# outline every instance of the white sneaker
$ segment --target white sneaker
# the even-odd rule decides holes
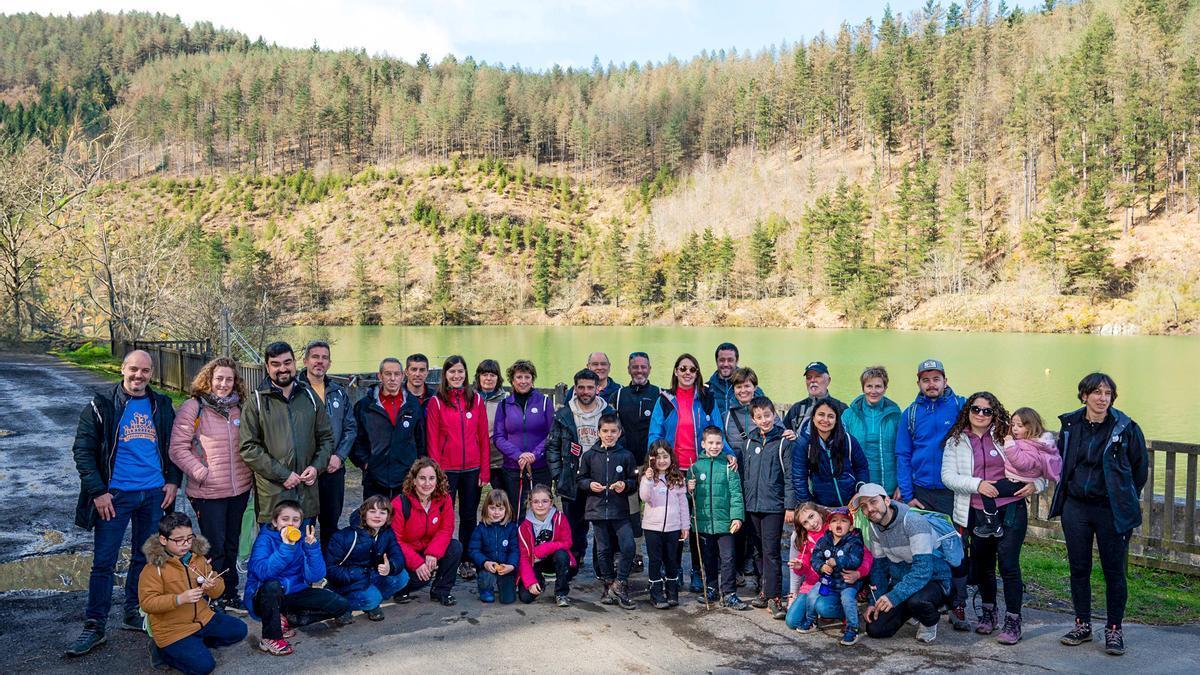
[[[933,642],[937,636],[937,624],[930,626],[919,625],[916,632],[915,639],[920,642],[929,643]]]

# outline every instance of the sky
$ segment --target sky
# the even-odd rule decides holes
[[[310,48],[315,40],[324,49],[365,48],[370,54],[384,54],[413,61],[424,52],[436,61],[446,54],[539,70],[555,65],[589,68],[595,56],[603,63],[663,61],[672,56],[686,61],[702,51],[734,48],[756,52],[766,47],[808,39],[823,31],[834,34],[844,20],[856,25],[869,16],[877,22],[887,4],[902,17],[924,5],[924,0],[799,0],[768,2],[753,0],[512,0],[506,2],[477,0],[167,0],[0,0],[0,13],[84,14],[94,11],[143,10],[176,15],[189,25],[201,19],[288,47]]]

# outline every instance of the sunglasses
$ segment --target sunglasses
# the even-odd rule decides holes
[[[990,407],[984,408],[978,407],[980,406],[971,405],[969,409],[972,414],[974,414],[989,417],[993,416],[994,412],[994,409]]]
[[[195,540],[195,535],[190,535],[183,537],[169,537],[168,540],[178,545],[186,545],[191,543]]]
[[[647,353],[642,351],[636,351],[630,353],[628,358],[631,360],[635,358],[644,358],[648,360],[649,358]]]
[[[676,370],[680,373],[697,373],[698,369],[694,367],[690,366],[682,365],[684,366],[679,366]]]

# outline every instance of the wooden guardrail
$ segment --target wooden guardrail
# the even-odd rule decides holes
[[[1141,565],[1200,576],[1200,549],[1196,537],[1198,464],[1200,460],[1200,445],[1165,441],[1149,441],[1149,478],[1142,496],[1143,522],[1131,539],[1130,558]],[[115,341],[112,346],[114,355],[122,357],[131,349],[144,349],[152,355],[156,364],[153,382],[161,386],[183,391],[189,390],[191,381],[207,361],[212,358],[207,341],[129,342]],[[1062,542],[1061,525],[1047,519],[1055,485],[1030,500],[1029,535],[1039,539]],[[331,379],[343,384],[354,401],[364,395],[367,389],[378,382],[372,374],[330,375]],[[241,363],[238,370],[248,389],[259,386],[266,375],[261,365]],[[563,405],[567,388],[563,382],[554,387],[538,389],[553,398],[556,406]],[[429,384],[436,384],[441,373],[431,370]],[[1161,476],[1162,491],[1155,490]]]

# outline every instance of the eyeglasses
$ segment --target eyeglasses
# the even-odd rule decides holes
[[[178,545],[185,545],[190,544],[195,540],[195,535],[190,535],[183,537],[169,537],[168,540]]]
[[[676,370],[680,373],[697,373],[698,369],[694,367],[685,365],[683,366],[679,366]]]
[[[984,408],[978,407],[980,406],[971,405],[969,409],[972,414],[974,414],[989,417],[993,416],[994,412],[994,409],[990,407]]]

